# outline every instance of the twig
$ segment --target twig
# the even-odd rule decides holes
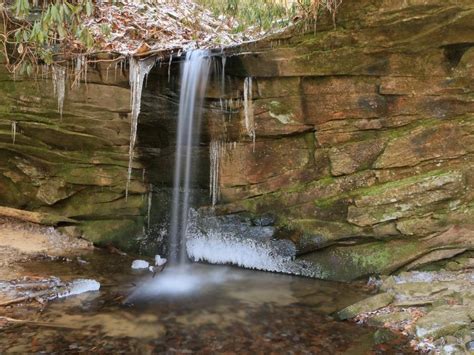
[[[1,303],[0,302],[0,307],[4,307],[13,304],[18,303],[34,298],[43,296],[47,294],[53,293],[54,292],[50,289],[47,290],[38,292],[25,296],[21,297],[11,300]]]
[[[24,324],[32,325],[37,326],[41,326],[54,328],[73,329],[80,329],[80,327],[57,323],[47,322],[41,322],[25,320],[17,319],[4,316],[0,316],[0,320],[3,320],[11,323]]]

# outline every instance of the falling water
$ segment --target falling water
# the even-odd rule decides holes
[[[170,230],[170,262],[173,264],[185,264],[187,259],[185,245],[185,237],[190,201],[190,182],[193,175],[192,166],[192,156],[195,139],[199,132],[203,101],[208,79],[210,68],[210,59],[207,51],[200,50],[196,50],[187,53],[181,80],[181,88],[179,110],[176,151],[174,180]]]

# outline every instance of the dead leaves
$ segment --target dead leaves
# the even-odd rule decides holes
[[[97,47],[101,50],[118,52],[122,54],[131,54],[142,55],[154,51],[164,51],[179,48],[185,49],[218,47],[235,44],[250,39],[243,34],[232,34],[233,28],[228,24],[232,22],[223,17],[215,18],[211,12],[197,5],[192,0],[183,0],[178,2],[170,0],[160,0],[146,3],[135,1],[116,3],[112,5],[104,3],[97,3],[94,15],[84,19],[87,28],[91,31]],[[104,23],[108,25],[109,30],[105,36],[103,30]]]

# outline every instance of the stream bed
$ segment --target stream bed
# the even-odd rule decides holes
[[[49,302],[40,307],[34,304],[18,305],[9,308],[7,316],[18,319],[29,319],[30,323],[10,325],[0,330],[0,353],[7,353],[78,353],[87,352],[110,353],[240,353],[316,353],[333,354],[410,353],[406,338],[392,336],[387,344],[375,336],[377,329],[334,320],[330,314],[365,297],[367,292],[362,283],[344,284],[285,275],[247,270],[232,267],[197,264],[188,265],[181,273],[169,268],[155,275],[148,271],[135,271],[130,268],[130,257],[100,252],[95,252],[70,260],[47,260],[31,262],[24,265],[25,273],[33,277],[49,276],[53,275],[67,281],[82,278],[96,279],[102,285],[100,290]]]

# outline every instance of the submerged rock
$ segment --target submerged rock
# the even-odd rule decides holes
[[[394,296],[388,293],[382,293],[363,300],[345,308],[337,313],[338,319],[344,320],[352,318],[362,313],[374,311],[386,306],[391,303],[394,298]]]

